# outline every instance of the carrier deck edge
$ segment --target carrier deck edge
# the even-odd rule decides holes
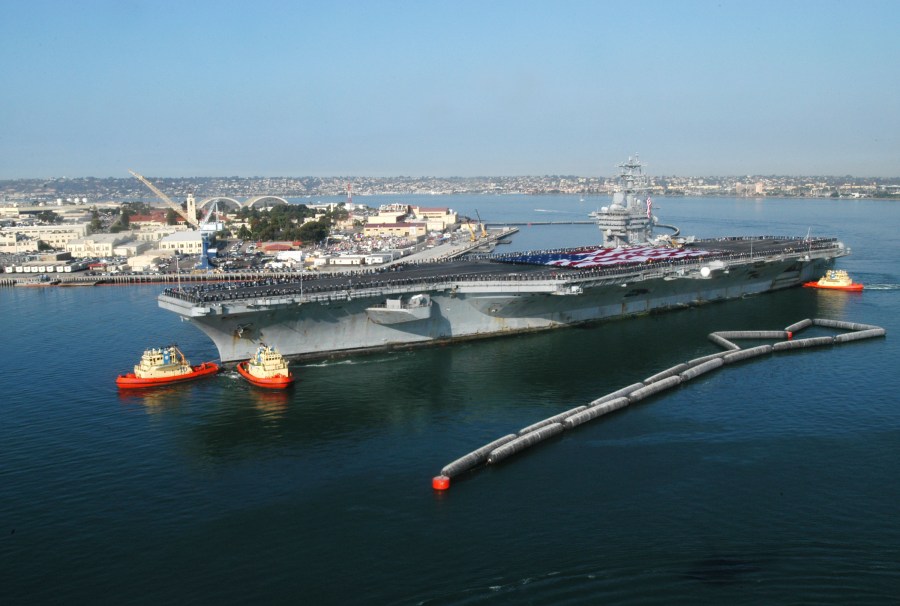
[[[696,259],[583,269],[509,263],[508,255],[413,265],[394,271],[345,272],[311,279],[303,276],[289,280],[235,283],[212,289],[208,286],[168,289],[158,297],[159,306],[187,319],[211,338],[225,364],[247,359],[261,342],[275,347],[287,357],[307,359],[385,349],[528,332],[742,297],[795,286],[819,276],[834,260],[851,252],[841,242],[831,238],[759,237],[695,241],[706,254]]]

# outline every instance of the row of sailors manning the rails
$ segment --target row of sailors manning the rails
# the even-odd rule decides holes
[[[496,261],[513,264],[543,265],[549,267],[565,267],[579,269],[625,269],[645,263],[675,263],[703,258],[714,258],[722,254],[699,249],[675,249],[644,246],[621,248],[586,248],[559,250],[535,251],[530,253],[498,256],[491,257]],[[314,274],[300,278],[269,278],[222,283],[208,283],[166,288],[163,294],[200,301],[214,301],[235,298],[239,289],[270,287],[256,294],[275,295],[295,293],[302,282],[307,292],[313,292],[391,284],[400,284],[421,279],[403,279],[398,267],[388,270],[380,269],[368,269],[343,272],[340,277],[350,278],[380,274],[386,276],[383,282],[348,283],[335,286],[331,284],[318,288],[316,283],[336,278],[334,274]],[[461,275],[441,276],[441,280],[454,279],[503,279],[499,276]],[[397,273],[397,278],[389,277]]]
[[[663,264],[678,264],[701,260],[727,259],[745,254],[693,248],[674,249],[651,246],[632,247],[541,250],[522,253],[489,256],[493,260],[500,262],[587,270],[605,275],[629,270],[646,263]],[[370,280],[343,284],[336,284],[331,281],[320,288],[316,282],[335,279],[336,274],[320,275],[316,274],[306,277],[268,277],[263,279],[181,286],[163,290],[166,295],[198,302],[207,302],[241,298],[240,291],[247,288],[267,288],[253,295],[276,295],[295,294],[304,282],[306,291],[310,293],[419,282],[424,279],[414,278],[404,279],[396,267],[386,270],[381,268],[356,270],[341,273],[340,277],[349,278],[379,274],[385,276],[384,281],[374,282]],[[513,279],[508,277],[461,274],[440,276],[441,281],[456,279]],[[841,285],[826,279],[818,288],[832,287],[847,290],[862,290],[859,284]],[[829,245],[830,240],[811,244],[812,248]],[[795,250],[789,246],[784,252]],[[528,279],[517,275],[515,279]],[[534,275],[535,280],[544,276]],[[397,278],[389,277],[397,273]]]
[[[117,387],[124,389],[142,389],[190,381],[214,375],[222,369],[216,362],[204,362],[192,366],[178,347],[173,345],[162,348],[152,348],[145,350],[139,362],[132,371],[119,375],[116,380]],[[261,343],[257,350],[250,359],[238,363],[237,368],[238,373],[251,384],[260,387],[274,389],[283,389],[292,385],[295,379],[282,355],[273,348]]]

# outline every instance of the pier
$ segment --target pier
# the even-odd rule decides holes
[[[261,271],[245,270],[228,272],[219,270],[191,270],[178,273],[155,274],[130,272],[112,274],[90,275],[84,272],[72,273],[47,273],[50,277],[61,282],[52,286],[72,286],[120,285],[159,284],[170,286],[182,283],[202,283],[235,282],[259,280],[302,280],[306,277],[312,279],[320,275],[329,276],[357,273],[361,270],[383,270],[399,265],[448,261],[474,253],[486,252],[484,248],[493,248],[500,241],[519,231],[517,227],[504,225],[475,240],[427,248],[422,245],[420,249],[388,263],[373,266],[355,267],[338,266],[305,273],[296,271]],[[0,287],[11,287],[37,276],[33,273],[0,273]]]
[[[569,220],[567,221],[537,221],[515,222],[504,222],[501,226],[530,226],[553,225],[565,225],[596,224],[596,221],[590,220]],[[500,227],[500,224],[485,223],[487,227]]]
[[[681,385],[705,374],[735,363],[783,352],[795,351],[815,347],[826,347],[866,339],[886,336],[886,329],[872,325],[823,319],[805,319],[781,330],[759,331],[719,331],[708,334],[709,340],[721,347],[723,351],[684,362],[655,374],[641,381],[600,397],[585,405],[574,407],[499,438],[453,461],[442,468],[440,474],[432,479],[432,486],[436,491],[449,489],[451,479],[482,466],[494,464],[561,433],[652,396]],[[843,331],[833,336],[794,338],[797,333],[811,326],[815,326]],[[743,350],[735,341],[744,339],[756,341],[774,339],[774,344],[764,344]]]

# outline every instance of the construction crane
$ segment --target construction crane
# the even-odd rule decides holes
[[[144,177],[136,172],[129,170],[132,175],[139,180],[155,193],[163,202],[182,217],[190,225],[195,229],[199,228],[199,222],[196,215],[196,209],[193,198],[193,194],[188,196],[188,211],[186,212],[182,209],[180,205],[171,200],[167,195],[160,190]]]
[[[466,225],[471,233],[470,240],[471,241],[473,242],[477,240],[476,232],[475,231],[471,224],[471,221],[468,219],[466,219]]]
[[[162,201],[179,215],[194,229],[200,230],[202,250],[200,257],[200,261],[195,265],[195,269],[206,270],[212,269],[209,259],[209,249],[212,232],[202,230],[197,217],[196,205],[194,199],[193,194],[189,194],[187,200],[187,211],[182,210],[181,206],[173,201],[164,193],[141,175],[133,171],[129,170],[131,174],[143,183],[155,193]]]
[[[475,212],[479,222],[481,235],[481,238],[485,238],[488,236],[487,235],[484,223],[481,218],[479,213],[477,209],[475,209]]]

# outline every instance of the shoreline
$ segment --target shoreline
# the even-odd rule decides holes
[[[0,274],[0,287],[48,288],[53,287],[79,287],[120,285],[150,285],[155,284],[171,286],[180,282],[226,282],[248,280],[295,278],[305,275],[338,274],[344,272],[358,271],[361,267],[355,266],[327,267],[313,271],[224,272],[206,271],[202,273],[162,274],[114,274],[99,276],[65,273],[45,274],[58,283],[23,283],[34,280],[40,274],[26,273]],[[404,263],[435,262],[453,259],[485,246],[495,246],[498,241],[519,231],[515,226],[492,232],[487,237],[456,244],[449,243],[415,252],[390,262],[376,266],[363,266],[367,269],[385,268]]]

